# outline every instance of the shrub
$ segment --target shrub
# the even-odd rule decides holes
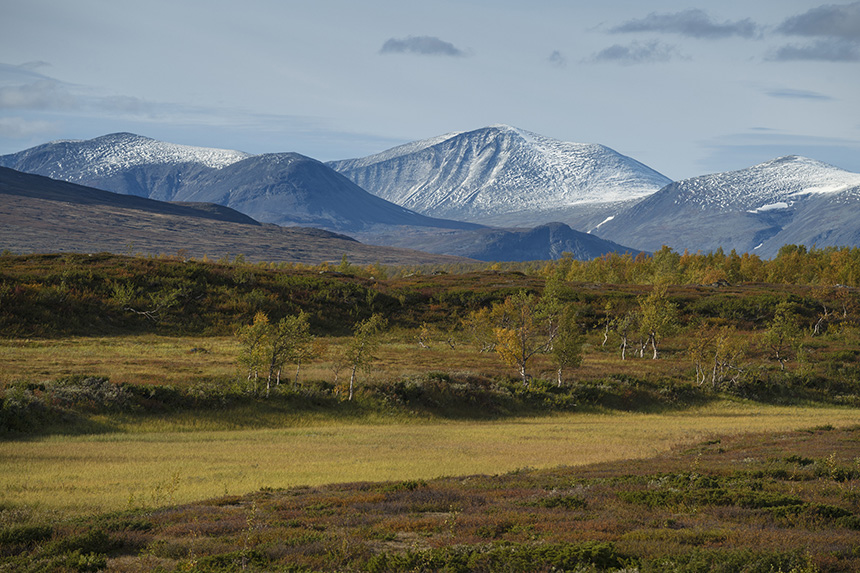
[[[49,539],[53,533],[53,527],[46,525],[17,525],[0,530],[0,544],[7,545],[18,545],[31,544]]]
[[[505,544],[482,546],[459,546],[400,554],[386,553],[376,555],[367,562],[367,571],[374,573],[401,571],[443,571],[455,573],[504,571],[514,573],[541,570],[574,570],[582,566],[593,565],[600,569],[620,568],[628,561],[617,552],[612,543],[585,542],[577,544],[564,543],[539,545]]]

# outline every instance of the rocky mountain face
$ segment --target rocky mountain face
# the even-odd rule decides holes
[[[312,226],[342,232],[365,230],[376,226],[401,225],[448,228],[477,228],[467,223],[435,220],[390,203],[372,195],[316,160],[294,153],[251,155],[235,151],[192,147],[160,142],[133,134],[119,133],[84,141],[63,141],[47,144],[18,153],[0,157],[0,166],[114,192],[166,201],[209,202],[227,206],[265,223]]]
[[[619,209],[653,193],[672,181],[641,163],[601,145],[564,142],[508,126],[498,125],[472,131],[450,134],[411,143],[368,157],[327,163],[333,168],[375,195],[402,206],[427,215],[495,225],[520,226],[561,221],[585,231]]]
[[[801,244],[820,247],[860,245],[860,175],[805,157],[787,155],[743,170],[701,176],[673,183],[599,226],[595,233],[602,237],[651,252],[666,244],[676,250],[711,251],[721,247],[726,251],[733,249],[772,258],[784,244]]]

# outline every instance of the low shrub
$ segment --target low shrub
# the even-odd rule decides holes
[[[506,571],[512,573],[542,570],[575,570],[582,566],[592,565],[600,569],[620,568],[629,561],[617,552],[613,544],[597,542],[585,542],[577,544],[562,543],[533,545],[529,544],[503,544],[480,546],[458,546],[399,554],[395,553],[384,553],[373,556],[368,562],[366,568],[371,573],[406,571],[444,571],[454,573]]]

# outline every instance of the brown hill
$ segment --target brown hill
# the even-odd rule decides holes
[[[462,258],[424,253],[419,251],[366,245],[346,236],[312,228],[279,226],[260,223],[229,208],[201,203],[167,203],[134,196],[117,194],[0,167],[0,248],[16,253],[57,252],[97,252],[163,254],[218,258],[242,254],[249,261],[279,261],[314,263],[340,260],[344,254],[354,263],[411,264],[463,262]]]

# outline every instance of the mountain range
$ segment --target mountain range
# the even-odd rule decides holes
[[[499,125],[418,141],[363,158],[323,163],[295,153],[252,155],[243,152],[175,145],[132,134],[113,134],[86,141],[57,141],[0,158],[0,165],[119,193],[161,200],[216,204],[232,208],[263,224],[311,226],[346,234],[368,243],[418,249],[486,260],[526,260],[556,258],[565,250],[585,259],[611,252],[653,251],[666,244],[676,250],[709,251],[719,247],[771,257],[786,243],[823,246],[860,244],[860,176],[811,159],[791,155],[735,172],[711,174],[675,182],[640,163],[601,145],[562,142],[512,127]]]
[[[242,152],[175,145],[128,133],[118,133],[83,141],[57,141],[0,158],[0,166],[127,195],[141,196],[159,200],[214,203],[232,208],[258,221],[285,226],[309,226],[347,234],[368,243],[423,250],[430,253],[449,254],[472,258],[493,256],[492,260],[532,260],[554,258],[561,248],[579,253],[584,259],[629,249],[562,226],[553,233],[544,235],[523,233],[518,230],[496,230],[490,234],[483,225],[425,216],[370,194],[342,175],[320,162],[294,153],[251,155]],[[516,245],[514,249],[503,248],[497,245]]]

